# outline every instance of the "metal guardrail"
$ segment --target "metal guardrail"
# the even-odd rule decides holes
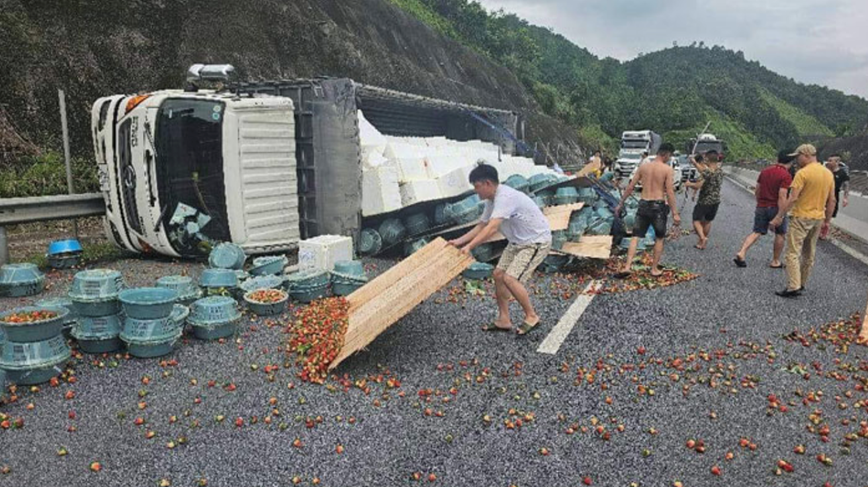
[[[101,193],[87,193],[82,194],[0,199],[0,264],[5,264],[9,259],[6,226],[29,223],[103,215],[105,211],[104,199]]]
[[[80,194],[0,199],[0,227],[19,224],[55,220],[104,215],[105,211],[104,199],[101,193],[86,193]]]

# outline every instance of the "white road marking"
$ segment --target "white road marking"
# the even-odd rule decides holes
[[[846,253],[860,261],[864,264],[868,265],[868,257],[860,252],[845,244],[839,240],[831,237],[828,241]]]
[[[586,293],[600,285],[599,281],[594,280],[588,285],[583,294],[579,294],[575,300],[538,348],[536,352],[548,354],[556,354],[563,343],[593,299],[596,295]]]

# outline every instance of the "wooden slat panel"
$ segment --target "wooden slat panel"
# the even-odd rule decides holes
[[[437,239],[354,293],[350,295],[351,303],[348,328],[341,353],[330,365],[330,369],[334,369],[346,358],[364,348],[390,326],[398,321],[418,305],[452,280],[473,262],[473,258],[463,254],[457,249],[446,244],[445,240]]]
[[[365,285],[349,295],[347,299],[350,305],[350,313],[359,306],[375,298],[385,290],[429,258],[447,246],[447,242],[441,238],[437,238],[424,247],[402,261],[392,267]]]
[[[600,259],[606,259],[610,258],[613,236],[582,236],[579,242],[566,242],[562,247],[561,252],[575,256],[582,257]]]

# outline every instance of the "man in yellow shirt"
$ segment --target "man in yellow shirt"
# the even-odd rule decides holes
[[[800,168],[793,181],[790,195],[783,206],[779,208],[778,215],[769,223],[772,228],[782,224],[784,217],[791,208],[790,221],[785,259],[788,282],[786,290],[775,292],[778,296],[791,298],[802,294],[813,265],[817,241],[820,233],[828,229],[835,207],[834,178],[831,172],[817,161],[816,148],[809,144],[802,144],[792,155]]]

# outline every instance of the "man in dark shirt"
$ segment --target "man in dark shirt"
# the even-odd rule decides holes
[[[714,150],[707,151],[704,157],[706,164],[696,164],[700,174],[701,178],[698,182],[689,182],[685,183],[687,187],[699,190],[699,196],[693,211],[693,225],[698,237],[698,242],[694,247],[701,250],[706,248],[712,222],[716,216],[721,199],[720,193],[724,174],[719,165],[718,153]]]
[[[837,154],[833,154],[828,160],[825,165],[833,174],[835,186],[836,201],[833,216],[834,219],[837,215],[840,201],[842,207],[847,207],[849,202],[849,185],[850,177],[848,172],[845,168],[841,166],[841,157]],[[820,239],[827,239],[827,232],[820,235]],[[842,199],[842,191],[843,193],[843,202]]]
[[[740,250],[733,259],[737,267],[747,267],[745,259],[747,251],[761,236],[767,234],[771,220],[777,215],[779,207],[786,200],[792,180],[790,169],[795,158],[789,155],[795,151],[791,149],[786,149],[778,152],[777,163],[766,168],[760,173],[755,190],[755,196],[757,201],[754,218],[753,232],[746,237]],[[782,225],[774,228],[775,234],[773,252],[773,257],[770,267],[775,268],[782,268],[780,258],[784,247],[787,228],[787,223],[785,218]]]

